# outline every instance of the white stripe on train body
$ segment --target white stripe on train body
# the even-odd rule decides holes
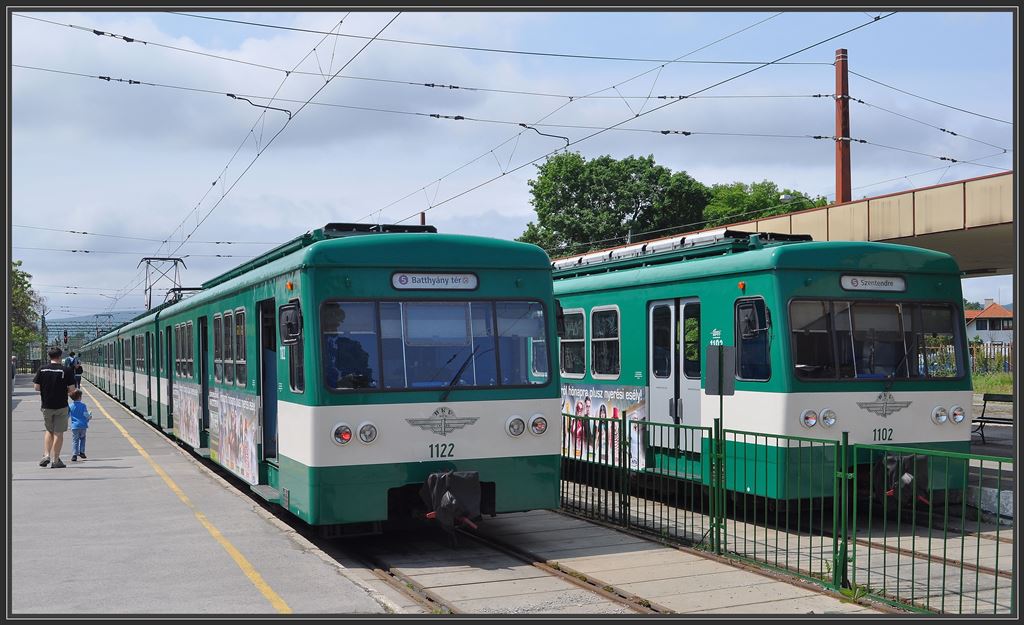
[[[889,398],[879,398],[881,390],[870,391],[795,393],[780,393],[736,391],[735,395],[724,397],[724,429],[834,440],[841,440],[842,431],[849,432],[849,443],[869,443],[889,444],[964,441],[970,441],[973,395],[972,391],[890,391]],[[702,394],[701,413],[703,427],[713,427],[714,418],[719,415],[719,396]],[[965,409],[965,419],[958,425],[948,418],[946,423],[938,424],[932,420],[932,411],[939,405],[950,411],[955,405]],[[819,423],[809,428],[800,424],[801,413],[809,408],[819,414]],[[832,427],[824,427],[820,420],[820,412],[827,408],[835,411],[838,420]],[[891,428],[891,432],[876,431]]]
[[[309,467],[386,464],[404,462],[559,455],[561,433],[560,398],[543,399],[487,401],[467,401],[455,403],[417,403],[347,406],[310,406],[278,401],[279,453]],[[338,423],[346,423],[352,430],[353,439],[343,446],[333,442],[333,430]],[[443,407],[451,410],[448,427],[463,425],[442,435],[430,430],[431,426],[440,429],[440,417],[434,413]],[[358,438],[358,427],[368,421],[377,428],[376,441],[364,445]],[[527,427],[521,435],[512,438],[507,432],[507,420],[514,415],[522,417]],[[547,432],[535,436],[529,429],[530,419],[539,413],[547,419]],[[440,452],[437,447],[431,449],[431,444],[452,444]],[[453,455],[439,458],[436,454],[449,452]],[[411,423],[407,419],[430,420]]]

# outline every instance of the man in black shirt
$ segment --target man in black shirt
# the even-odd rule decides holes
[[[66,466],[59,456],[62,445],[64,433],[67,429],[69,420],[68,407],[68,394],[76,389],[74,369],[63,366],[61,361],[62,349],[55,347],[48,351],[50,363],[40,368],[34,377],[34,388],[40,392],[45,429],[44,438],[44,456],[39,463],[40,467],[62,468]]]

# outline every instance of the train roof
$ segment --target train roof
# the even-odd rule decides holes
[[[434,226],[415,226],[330,223],[323,227],[310,231],[226,272],[202,283],[202,289],[187,299],[166,303],[148,311],[96,340],[102,340],[131,328],[151,321],[151,316],[163,310],[165,314],[173,314],[192,306],[216,299],[236,290],[302,267],[343,265],[347,267],[392,267],[411,270],[524,269],[549,270],[550,259],[542,249],[532,244],[472,235],[438,234]],[[430,258],[430,265],[425,267],[422,261],[424,257]]]
[[[723,230],[724,235],[702,244],[687,246],[683,243],[652,252],[613,256],[614,250],[595,253],[581,257],[573,263],[565,263],[565,259],[553,262],[556,294],[581,290],[621,287],[723,275],[748,273],[760,271],[805,269],[846,271],[905,272],[959,276],[959,268],[951,255],[917,247],[879,242],[813,241],[808,237],[794,239],[790,236],[780,237],[771,233],[749,233]]]

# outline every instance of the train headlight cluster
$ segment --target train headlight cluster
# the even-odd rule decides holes
[[[332,433],[334,442],[339,445],[345,445],[352,440],[353,433],[351,427],[343,423],[339,423],[334,428]]]
[[[822,410],[819,414],[820,419],[821,423],[824,427],[831,427],[835,424],[837,420],[837,416],[835,411],[831,409],[827,408]]]
[[[523,419],[518,416],[511,416],[506,423],[506,430],[509,435],[515,437],[519,436],[526,430],[526,425]]]
[[[948,419],[949,413],[946,407],[938,406],[933,409],[932,414],[932,418],[935,423],[940,424],[946,423]]]
[[[800,417],[800,421],[803,426],[807,428],[813,427],[817,422],[819,417],[816,411],[809,409],[802,411]]]
[[[950,411],[950,415],[953,422],[958,424],[962,422],[965,418],[965,411],[963,407],[959,406],[954,406]]]
[[[537,414],[532,417],[530,423],[530,429],[533,434],[540,435],[547,431],[548,424],[546,419],[543,415]]]
[[[367,444],[371,443],[376,439],[378,432],[376,427],[371,423],[367,422],[360,425],[358,431],[359,438],[362,443]]]

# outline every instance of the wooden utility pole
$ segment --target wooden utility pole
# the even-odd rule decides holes
[[[852,201],[851,178],[851,140],[849,111],[848,56],[846,49],[837,49],[834,63],[836,79],[835,98],[835,154],[836,204]]]

